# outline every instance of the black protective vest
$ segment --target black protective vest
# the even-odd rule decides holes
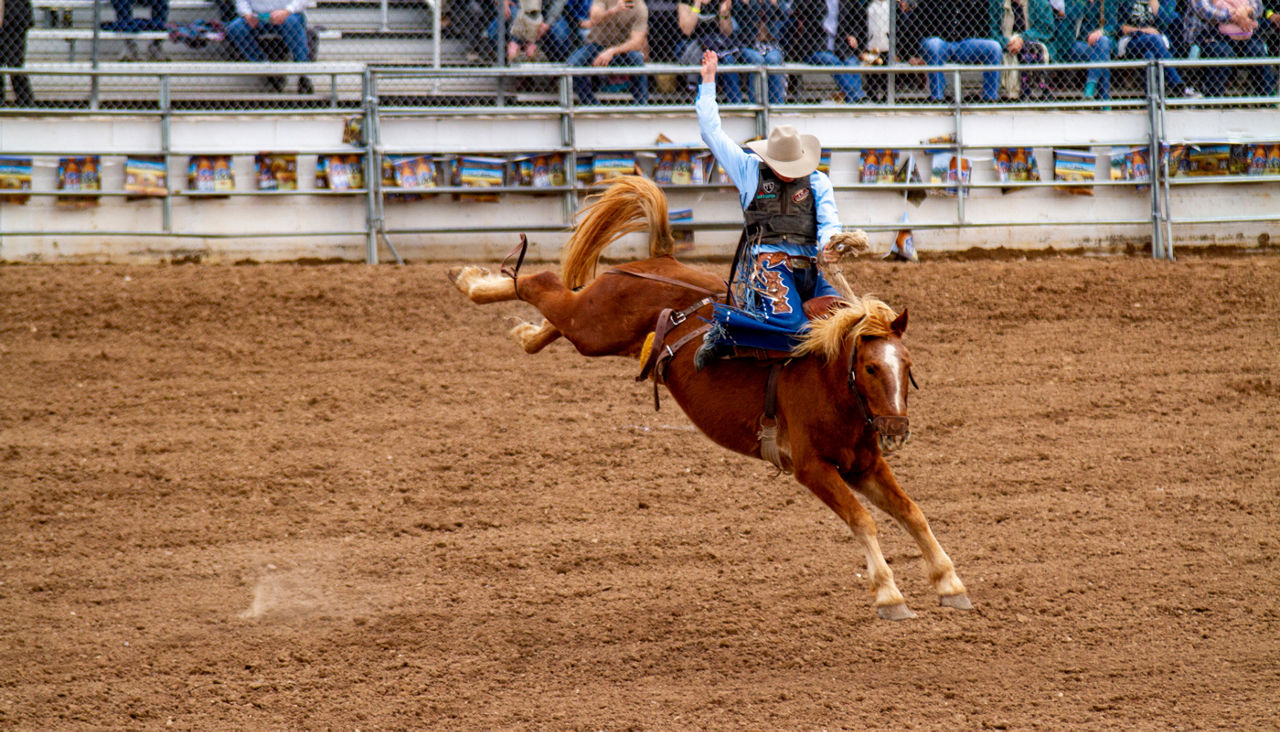
[[[787,182],[779,178],[767,164],[761,163],[759,167],[759,180],[755,194],[744,212],[746,240],[766,244],[789,243],[817,245],[816,204],[808,176]]]

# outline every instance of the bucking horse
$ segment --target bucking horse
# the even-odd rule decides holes
[[[898,620],[913,617],[878,546],[876,525],[855,492],[894,518],[918,542],[929,580],[943,607],[972,609],[966,589],[916,503],[902,490],[883,455],[905,444],[910,435],[907,408],[909,386],[913,384],[910,355],[902,339],[909,319],[872,296],[855,297],[839,271],[831,276],[845,298],[838,306],[814,318],[793,351],[768,359],[721,359],[700,370],[694,366],[694,350],[710,319],[712,303],[724,298],[728,286],[721,278],[675,260],[665,194],[647,178],[620,177],[586,206],[566,245],[559,275],[550,271],[521,276],[519,262],[496,273],[472,265],[449,270],[454,284],[476,304],[520,299],[534,306],[544,318],[542,324],[518,323],[510,333],[527,353],[536,353],[563,335],[584,356],[642,356],[642,377],[664,386],[701,433],[728,450],[769,461],[808,488],[848,525],[864,550],[875,607],[880,618]],[[600,253],[622,235],[643,230],[649,233],[649,258],[617,265],[596,276]]]

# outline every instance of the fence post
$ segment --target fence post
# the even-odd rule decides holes
[[[562,195],[562,213],[566,227],[572,227],[577,211],[577,195],[576,186],[577,156],[576,133],[572,77],[567,68],[561,68],[558,78],[558,88],[560,104],[561,144],[569,149],[565,159],[565,183],[568,188]]]
[[[763,67],[759,67],[753,74],[755,80],[749,80],[748,84],[754,84],[758,81],[757,99],[761,99],[761,105],[756,114],[756,133],[760,136],[766,136],[769,128],[769,121],[771,110],[771,102],[769,92],[769,82],[768,73]]]
[[[171,126],[172,120],[170,75],[163,73],[160,77],[161,146],[166,174],[166,181],[170,168],[172,143],[171,138],[172,131]],[[165,233],[172,233],[172,197],[167,190],[162,202],[162,226]]]
[[[1169,261],[1174,261],[1174,241],[1171,220],[1172,215],[1169,180],[1171,176],[1167,158],[1162,165],[1152,167],[1159,167],[1161,171],[1161,184],[1163,228],[1164,256]],[[1166,137],[1165,114],[1167,107],[1167,99],[1163,85],[1163,73],[1160,77],[1161,91],[1157,98],[1157,116],[1159,126],[1157,140],[1157,144],[1161,146],[1158,153],[1162,155]]]
[[[886,63],[891,68],[896,68],[898,63],[897,46],[898,2],[889,1],[889,24],[888,47]],[[887,75],[886,94],[886,103],[892,105],[896,103],[896,73],[891,72]]]
[[[95,0],[93,7],[91,53],[91,68],[96,72],[99,68],[101,6],[102,0]],[[94,73],[91,78],[91,88],[88,103],[89,109],[96,111],[99,107],[99,95],[100,79],[98,74]],[[69,9],[65,11],[69,14]]]
[[[1161,135],[1157,109],[1159,101],[1163,94],[1163,71],[1159,60],[1152,60],[1146,67],[1146,82],[1149,130],[1148,163],[1150,182],[1151,226],[1152,255],[1155,260],[1163,257],[1165,248],[1162,231],[1163,212],[1161,204],[1159,179],[1164,177],[1156,172],[1160,170],[1159,160]]]
[[[384,227],[381,215],[381,180],[380,133],[378,127],[378,113],[374,93],[373,72],[367,65],[362,76],[362,89],[364,124],[366,203],[366,264],[373,265],[378,264],[377,239],[378,234]]]
[[[965,199],[967,195],[967,185],[963,178],[963,135],[962,112],[962,79],[960,70],[958,68],[953,71],[954,77],[954,88],[953,101],[955,134],[954,155],[953,163],[957,173],[956,187],[957,211],[957,223],[964,224],[965,220]]]

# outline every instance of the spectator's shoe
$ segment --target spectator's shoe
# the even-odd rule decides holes
[[[140,57],[138,49],[134,40],[126,38],[124,48],[117,60],[120,62],[138,62]]]
[[[881,258],[885,260],[908,262],[918,262],[918,256],[915,250],[912,237],[908,236],[902,243],[895,242],[891,249]]]
[[[285,76],[273,75],[271,76],[264,77],[264,84],[268,92],[275,93],[283,92],[285,84]]]
[[[309,96],[314,94],[314,87],[308,76],[299,76],[297,86],[297,91],[299,95]]]
[[[162,40],[154,40],[148,45],[147,55],[148,61],[155,62],[167,62],[170,60],[164,52]]]
[[[1204,95],[1191,85],[1184,85],[1182,96],[1188,99],[1199,99],[1204,97]]]

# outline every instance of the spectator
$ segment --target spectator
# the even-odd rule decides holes
[[[278,32],[287,47],[294,62],[311,62],[306,30],[306,21],[304,13],[305,0],[236,0],[236,9],[239,16],[227,25],[226,33],[240,54],[249,62],[260,63],[266,60],[259,37],[266,32]],[[307,76],[299,75],[297,89],[299,94],[311,94],[314,90],[311,82]],[[283,77],[268,77],[268,84],[275,91],[281,91],[283,87]]]
[[[451,27],[455,28],[458,36],[466,40],[468,50],[466,59],[468,63],[479,64],[494,61],[497,57],[491,31],[498,16],[498,4],[493,0],[451,0],[449,4]]]
[[[1051,57],[1049,47],[1055,32],[1054,14],[1049,0],[989,0],[994,4],[998,4],[1002,15],[1001,26],[1001,42],[1004,50],[1003,61],[1005,65],[1047,64]],[[1022,71],[1016,69],[1002,72],[1001,85],[1002,95],[1008,99],[1029,98],[1042,98],[1049,94],[1048,84],[1045,72]]]
[[[1260,23],[1261,34],[1270,52],[1274,55],[1280,55],[1280,0],[1264,0],[1263,19]]]
[[[1059,58],[1062,62],[1105,64],[1111,60],[1114,49],[1114,12],[1108,12],[1107,5],[1111,2],[1113,10],[1117,0],[1065,0],[1065,7],[1062,11],[1054,10],[1058,15],[1059,38],[1058,42]],[[1088,70],[1082,97],[1086,99],[1110,99],[1111,71],[1109,67],[1099,66]]]
[[[1191,0],[1187,16],[1189,37],[1201,48],[1201,56],[1206,58],[1263,57],[1268,56],[1266,47],[1258,33],[1260,21],[1267,21],[1260,0]],[[1271,96],[1276,94],[1276,69],[1274,64],[1250,67],[1254,95]],[[1205,68],[1204,79],[1205,91],[1208,96],[1219,97],[1224,96],[1229,77],[1234,71],[1233,67]]]
[[[111,0],[116,17],[115,21],[103,22],[101,26],[103,30],[131,33],[150,31],[167,31],[167,20],[169,8],[169,0],[147,0],[150,10],[150,19],[137,19],[133,17],[135,0]],[[164,56],[162,41],[153,39],[148,46],[148,59],[152,61],[163,61],[168,59]],[[139,56],[137,47],[133,40],[127,40],[119,61],[137,61]]]
[[[167,19],[169,7],[169,0],[147,0],[150,7],[150,19],[134,19],[133,14],[134,0],[112,0],[112,6],[116,15],[117,20],[100,24],[103,30],[123,32],[162,31],[167,30]]]
[[[924,13],[919,19],[924,38],[921,42],[921,54],[926,66],[939,66],[950,63],[997,66],[1001,61],[1001,42],[992,39],[1000,37],[1001,12],[986,0],[955,0],[951,2],[927,2],[915,9],[912,13]],[[982,74],[982,98],[986,101],[999,101],[1000,71],[989,71]],[[936,102],[944,101],[947,77],[941,72],[929,72],[928,77],[929,100]]]
[[[706,4],[701,0],[677,3],[677,26],[684,37],[677,58],[679,64],[686,65],[699,65],[705,50],[716,52],[719,61],[728,64],[738,63],[740,55],[732,39],[734,22],[731,13],[733,0],[707,0]],[[735,74],[722,74],[718,79],[729,103],[741,103],[742,96],[739,76]],[[689,80],[691,94],[696,93],[698,76],[693,74]]]
[[[20,68],[24,66],[28,32],[33,20],[31,0],[0,0],[0,67]],[[17,105],[24,107],[34,106],[35,102],[29,80],[25,74],[10,74],[10,80]],[[0,76],[0,104],[4,98],[4,79]]]
[[[530,61],[534,60],[538,52],[538,41],[550,28],[544,21],[542,10],[542,0],[520,0],[515,18],[511,20],[507,48],[507,62],[513,62],[522,54]]]
[[[557,63],[563,63],[582,42],[585,31],[581,24],[588,18],[591,0],[552,0],[547,9],[544,21],[548,28],[543,38],[544,52],[548,60]]]
[[[888,62],[888,53],[890,49],[890,24],[891,0],[867,0],[865,9],[866,23],[865,42],[858,55],[863,65],[881,65]],[[887,76],[878,74],[867,76],[866,88],[869,96],[882,100],[885,94]]]
[[[776,0],[733,0],[731,12],[734,31],[732,41],[744,64],[782,65],[783,53],[777,41],[782,32],[782,26],[787,20],[787,3]],[[786,81],[785,76],[774,74],[767,77],[768,95],[770,104],[782,104],[786,102]],[[748,80],[748,92],[751,102],[757,102],[756,76]],[[731,101],[740,100],[740,91],[736,83],[727,90],[727,98]]]
[[[856,66],[860,63],[856,54],[866,33],[866,16],[860,0],[794,0],[788,35],[789,56],[795,61],[812,65],[833,66]],[[834,79],[846,102],[855,104],[866,99],[860,74],[845,73],[834,75]]]
[[[906,59],[909,65],[918,66],[924,64],[921,48],[921,42],[924,36],[922,31],[927,12],[918,9],[919,0],[897,0],[898,14],[896,45],[896,54],[899,59]]]
[[[644,57],[642,53],[647,41],[648,11],[644,0],[592,0],[588,20],[590,26],[586,42],[570,56],[567,65],[572,66],[644,66]],[[595,104],[595,77],[575,77],[573,84],[579,103],[587,105]],[[631,77],[631,92],[635,103],[643,105],[648,103],[649,81],[647,75],[637,74]]]
[[[1161,14],[1161,0],[1132,0],[1128,3],[1120,2],[1117,7],[1117,27],[1120,33],[1116,49],[1116,59],[1128,57],[1163,60],[1171,58],[1170,43],[1164,32],[1164,18]],[[1167,90],[1173,94],[1189,97],[1201,97],[1197,90],[1184,83],[1178,69],[1166,66],[1164,73]]]
[[[530,62],[536,57],[538,49],[538,41],[548,28],[542,19],[541,0],[504,0],[503,5],[502,20],[506,25],[506,53],[505,58],[508,63],[515,62],[522,53]],[[490,47],[498,45],[499,20],[495,17],[486,28],[486,36]]]

